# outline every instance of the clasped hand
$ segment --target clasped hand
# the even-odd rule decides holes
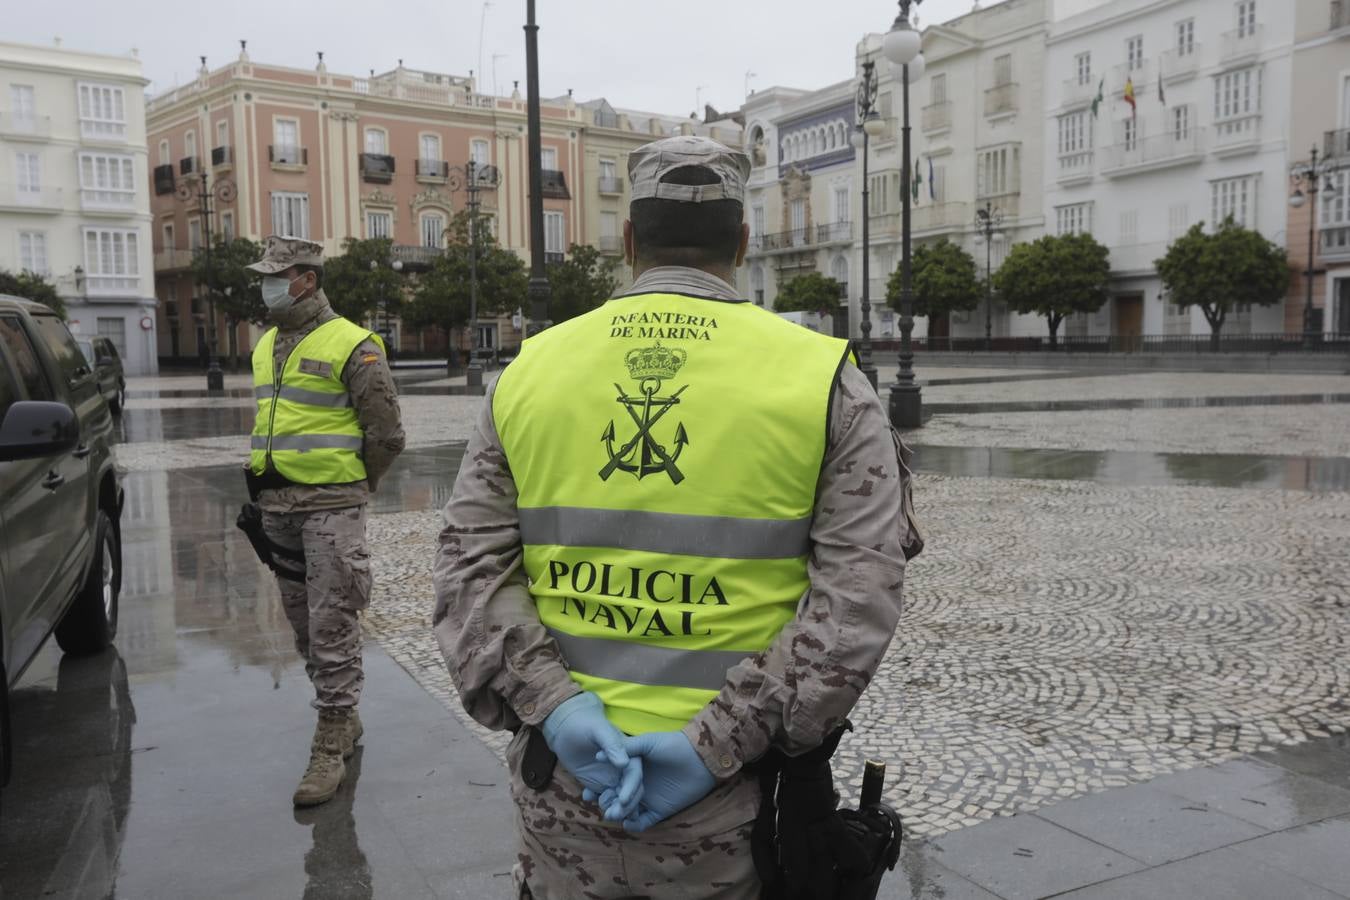
[[[712,790],[715,780],[683,732],[655,732],[626,738],[605,718],[603,705],[595,694],[583,691],[557,707],[541,726],[546,741],[562,765],[582,784],[584,801],[597,803],[606,820],[620,822],[627,831],[641,832],[702,799]]]

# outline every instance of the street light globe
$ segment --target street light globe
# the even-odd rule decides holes
[[[977,246],[983,246],[985,242],[985,236],[983,232],[976,232],[974,239],[974,244]]]
[[[371,260],[369,263],[369,268],[372,272],[378,270],[378,260]]]
[[[885,121],[874,112],[864,120],[863,127],[868,136],[875,138],[880,136],[884,133],[886,128]]]
[[[401,272],[404,267],[403,261],[395,259],[392,264],[392,267],[395,272]]]
[[[1296,190],[1290,198],[1289,201],[1290,206],[1296,209],[1301,208],[1305,202],[1305,198],[1303,192],[1300,190]]]
[[[918,82],[922,77],[926,70],[926,60],[921,52],[908,64],[908,79],[911,84]],[[897,75],[902,76],[906,73],[898,70]]]
[[[992,236],[993,244],[1002,244],[1006,239],[1006,235],[1001,231],[995,231]]]
[[[857,149],[862,149],[864,142],[864,132],[862,126],[858,126],[853,129],[853,131],[850,137],[850,141],[853,147]]]
[[[921,47],[921,38],[919,33],[911,27],[908,21],[898,19],[893,27],[886,35],[883,42],[883,52],[886,58],[895,66],[902,66],[908,64],[919,54]]]

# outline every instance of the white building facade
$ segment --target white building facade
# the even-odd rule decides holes
[[[144,94],[145,83],[138,59],[76,52],[60,48],[0,43],[0,269],[37,272],[56,285],[67,307],[68,322],[76,335],[108,337],[118,348],[128,374],[151,374],[157,370],[154,327],[155,318]]]
[[[1069,336],[1206,335],[1210,329],[1199,309],[1181,310],[1168,303],[1154,264],[1172,242],[1198,221],[1209,227],[1229,216],[1283,247],[1285,242],[1293,19],[1283,0],[1059,0],[1045,52],[1044,216],[1049,233],[1090,232],[1110,249],[1110,301],[1097,313],[1069,317],[1063,332]],[[1283,331],[1283,309],[1279,306],[1237,310],[1224,325],[1224,333],[1270,333]],[[1133,89],[1134,107],[1126,99],[1127,83]]]

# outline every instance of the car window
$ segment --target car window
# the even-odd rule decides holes
[[[2,422],[13,402],[18,399],[18,388],[10,369],[5,360],[10,354],[6,351],[0,353],[0,422]]]
[[[38,327],[38,331],[46,345],[56,359],[58,366],[70,385],[74,384],[92,371],[90,365],[78,347],[73,336],[64,323],[54,315],[35,314],[31,317]]]
[[[86,340],[79,340],[77,343],[87,362],[93,363],[96,359],[95,351],[91,342]]]
[[[101,342],[101,354],[108,362],[116,362],[121,360],[115,345],[110,339],[103,339]]]
[[[17,316],[0,316],[0,340],[4,346],[4,351],[18,376],[28,400],[51,401],[55,399],[55,392],[49,382],[34,348]]]

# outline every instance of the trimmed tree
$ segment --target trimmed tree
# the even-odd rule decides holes
[[[613,296],[619,282],[615,275],[618,259],[602,256],[594,246],[572,244],[566,261],[546,267],[550,287],[549,318],[555,323],[560,323],[599,307]]]
[[[1169,296],[1169,301],[1183,308],[1200,307],[1211,329],[1211,348],[1218,350],[1222,328],[1230,311],[1240,305],[1269,306],[1281,302],[1286,295],[1290,274],[1285,250],[1264,238],[1259,232],[1239,226],[1230,216],[1212,233],[1206,233],[1202,223],[1197,223],[1170,245],[1165,255],[1154,263]]]
[[[62,299],[55,286],[46,280],[42,275],[24,270],[16,274],[0,269],[0,294],[7,294],[41,303],[54,310],[64,320],[66,316],[66,310]]]
[[[955,311],[964,311],[976,308],[983,294],[981,281],[973,257],[960,246],[942,238],[933,243],[917,245],[914,249],[911,262],[914,315],[925,317],[944,317]],[[886,299],[889,306],[899,312],[903,278],[902,270],[898,267],[888,278]]]
[[[449,241],[445,252],[436,258],[430,270],[417,279],[417,286],[403,316],[404,322],[413,328],[438,327],[447,335],[448,365],[454,361],[453,332],[468,325],[470,315],[470,270],[468,213],[460,212],[453,219],[447,233]],[[528,273],[522,260],[514,253],[501,247],[488,229],[479,227],[477,237],[478,310],[480,315],[501,313],[523,305],[527,294]]]
[[[390,261],[393,243],[389,238],[362,239],[348,238],[343,242],[343,254],[325,261],[323,283],[325,293],[334,309],[341,315],[355,322],[364,323],[373,315],[382,315],[387,308],[389,316],[398,316],[404,304],[404,276],[392,268]]]
[[[194,253],[190,269],[196,284],[201,285],[203,297],[209,302],[214,298],[216,311],[224,316],[227,324],[229,359],[236,364],[238,359],[237,327],[245,321],[263,325],[266,315],[266,308],[261,299],[260,286],[261,276],[245,268],[262,257],[263,250],[260,244],[245,238],[236,238],[229,241],[221,239],[214,242],[208,262],[207,254],[201,248]]]
[[[1066,316],[1081,312],[1095,312],[1106,302],[1109,271],[1109,250],[1089,234],[1045,235],[1033,242],[1015,245],[993,278],[994,286],[1012,311],[1041,315],[1047,319],[1051,349],[1056,348],[1058,328]]]
[[[773,304],[775,312],[815,312],[827,317],[836,314],[842,295],[842,285],[836,280],[816,271],[796,276],[781,287]]]

